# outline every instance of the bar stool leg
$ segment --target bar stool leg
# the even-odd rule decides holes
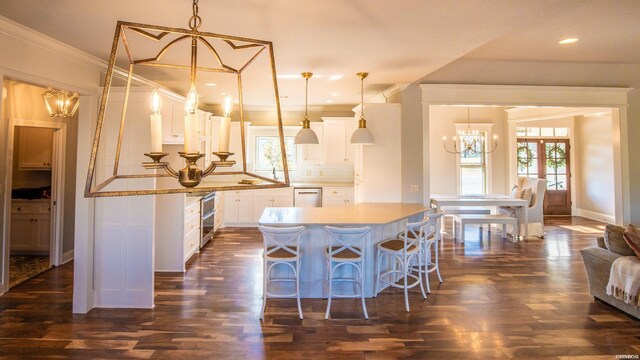
[[[422,295],[425,300],[427,299],[427,295],[426,295],[422,280],[422,266],[421,261],[422,263],[422,257],[420,253],[422,251],[419,251],[419,253],[415,255],[418,257],[418,279]],[[428,273],[426,272],[427,268],[427,267],[426,263],[424,267],[425,271],[425,277],[427,277]],[[407,277],[406,275],[405,278]]]
[[[438,277],[440,283],[443,283],[443,280],[440,273],[439,268],[439,259],[438,250],[438,246],[437,244],[438,240],[436,237],[435,254],[435,265],[436,273]]]
[[[364,275],[363,277],[365,267],[364,258],[363,256],[361,263],[362,270],[358,268],[358,270],[360,277],[360,284],[361,298],[364,316],[365,316],[365,319],[369,319],[364,296]]]
[[[325,315],[325,319],[328,319],[329,317],[332,300],[333,293],[332,292],[332,285],[333,271],[334,269],[332,264],[330,262],[329,267],[329,287],[328,302],[326,311]]]
[[[299,274],[300,276],[300,260],[299,257],[297,262],[296,260],[296,269],[295,273],[296,279],[296,290],[297,304],[299,313],[299,317],[302,321],[303,317],[303,314],[301,308],[300,292],[300,288],[299,283],[300,279]]]
[[[429,243],[425,244],[424,259],[425,260],[424,265],[425,282],[426,284],[427,293],[431,294],[429,279],[430,248],[430,247]],[[436,247],[436,253],[437,251],[437,245]]]
[[[377,268],[375,272],[376,274],[375,280],[375,284],[374,297],[378,297],[377,296],[379,292],[379,288],[381,269],[381,258],[380,250],[377,250],[376,255],[376,266]]]
[[[408,275],[408,259],[403,259],[405,260],[403,264],[402,264],[404,271],[405,276],[404,277],[403,282],[404,280],[404,292],[406,311],[408,312],[410,311],[409,307],[408,296],[408,289],[407,285],[408,278],[407,273]]]
[[[267,260],[263,258],[263,290],[262,303],[262,307],[260,317],[260,319],[264,319],[264,314],[266,306],[267,292],[268,277],[267,268]]]

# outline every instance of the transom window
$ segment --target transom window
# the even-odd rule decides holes
[[[569,136],[569,129],[565,127],[516,127],[516,133],[517,137],[543,137],[547,138],[560,137],[565,138]]]

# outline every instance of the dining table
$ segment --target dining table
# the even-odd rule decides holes
[[[516,217],[518,220],[518,224],[528,224],[528,211],[529,201],[512,197],[508,195],[500,194],[463,195],[445,194],[432,194],[430,204],[439,211],[443,208],[446,215],[446,207],[456,207],[461,208],[470,207],[512,207],[516,209]],[[525,225],[524,238],[528,238],[528,226]]]

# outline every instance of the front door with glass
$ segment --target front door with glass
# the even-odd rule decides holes
[[[518,176],[522,176],[543,178],[547,179],[547,188],[544,203],[544,215],[571,215],[570,160],[569,152],[570,148],[569,139],[540,138],[534,139],[518,138],[517,162],[518,164]]]

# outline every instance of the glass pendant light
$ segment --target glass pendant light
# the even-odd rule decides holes
[[[304,72],[300,75],[306,80],[305,91],[305,115],[304,119],[302,123],[302,127],[296,135],[294,140],[294,144],[319,144],[318,138],[316,134],[310,127],[310,122],[308,118],[308,80],[314,75],[309,72]]]
[[[364,80],[369,74],[365,72],[361,72],[356,74],[361,80],[361,99],[360,118],[358,122],[358,127],[352,135],[350,142],[352,144],[356,144],[371,145],[375,144],[375,140],[372,133],[366,128],[366,121],[364,115],[364,100],[363,98],[364,90],[363,86]]]

